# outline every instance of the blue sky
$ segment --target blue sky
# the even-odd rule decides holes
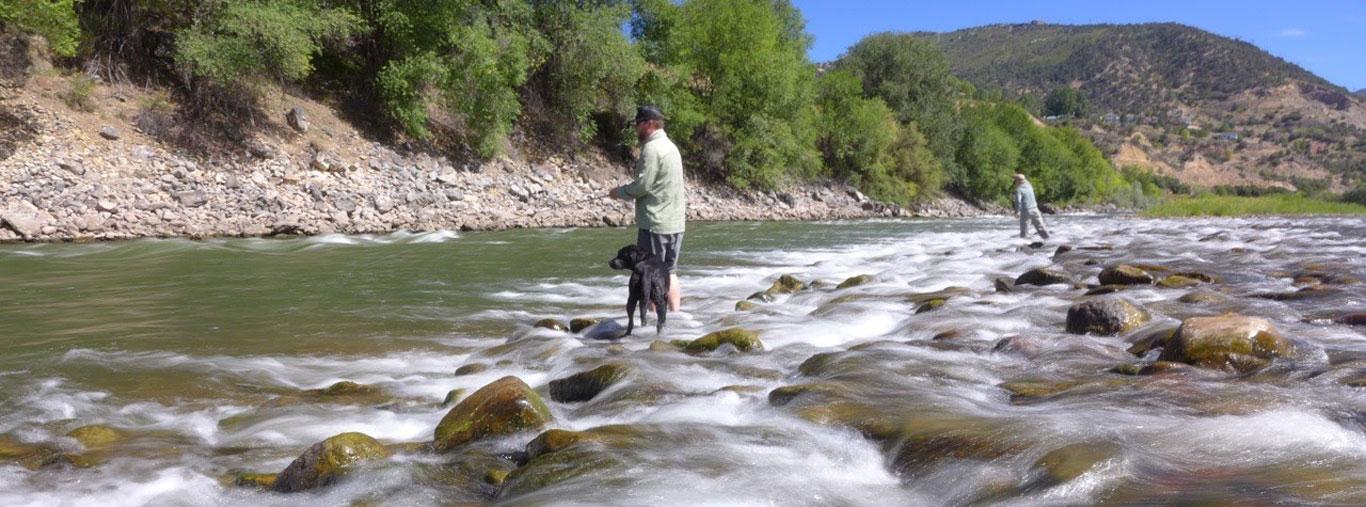
[[[832,60],[865,35],[883,31],[948,31],[987,24],[1028,22],[1034,20],[1066,24],[1176,22],[1247,41],[1351,90],[1366,88],[1366,0],[1333,0],[1267,1],[1147,0],[1112,2],[1103,0],[1077,1],[995,0],[991,1],[793,0],[806,17],[808,31],[816,37],[809,56],[816,62]]]

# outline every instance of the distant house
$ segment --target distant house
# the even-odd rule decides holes
[[[1121,119],[1119,115],[1115,113],[1111,112],[1104,115],[1101,118],[1102,123],[1106,125],[1112,126],[1116,126],[1120,124]]]
[[[1230,131],[1228,132],[1221,132],[1214,134],[1215,138],[1222,141],[1235,142],[1239,140],[1239,133]]]
[[[1047,115],[1042,119],[1047,123],[1057,123],[1063,121],[1064,117],[1060,115]]]

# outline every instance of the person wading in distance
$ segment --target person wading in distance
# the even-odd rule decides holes
[[[634,201],[636,225],[638,229],[637,246],[650,252],[666,264],[669,272],[668,306],[670,311],[678,311],[681,301],[681,292],[676,270],[685,228],[686,208],[683,170],[680,152],[664,131],[664,115],[654,106],[640,106],[634,120],[636,132],[641,145],[640,154],[635,164],[634,180],[628,184],[612,189],[609,193],[610,197]]]
[[[1043,239],[1048,239],[1049,235],[1038,207],[1032,186],[1024,175],[1018,173],[1014,175],[1015,189],[1013,204],[1019,218],[1020,232],[1020,238],[1028,238],[1028,226],[1031,221],[1036,230]]]

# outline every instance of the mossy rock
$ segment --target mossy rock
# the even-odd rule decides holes
[[[480,373],[488,370],[489,366],[485,363],[480,363],[476,362],[463,365],[455,370],[455,375],[458,376],[470,375]]]
[[[1317,299],[1340,295],[1344,292],[1340,289],[1329,287],[1312,286],[1291,292],[1269,293],[1256,294],[1252,296],[1255,297],[1279,301],[1299,301]]]
[[[873,280],[873,275],[861,274],[848,278],[837,285],[835,289],[842,290],[867,284]]]
[[[1366,312],[1358,312],[1342,315],[1334,318],[1334,322],[1354,326],[1366,326]]]
[[[553,380],[549,383],[549,393],[552,400],[565,403],[588,401],[600,393],[626,377],[634,369],[628,365],[620,363],[608,363],[587,371],[581,372],[564,378]]]
[[[1104,269],[1098,276],[1100,285],[1148,285],[1154,283],[1154,277],[1146,271],[1137,267],[1125,264],[1118,264]]]
[[[380,393],[380,389],[374,386],[348,381],[339,381],[325,388],[308,390],[304,391],[305,394],[313,396],[331,397],[350,396],[368,396]]]
[[[1197,279],[1175,274],[1165,277],[1156,284],[1160,287],[1170,289],[1177,289],[1194,287],[1199,285],[1203,282]]]
[[[1090,296],[1094,296],[1110,294],[1122,291],[1130,287],[1126,285],[1103,285],[1089,290],[1083,295]]]
[[[450,390],[449,390],[442,402],[442,407],[452,405],[459,401],[465,394],[467,390],[463,388],[455,388]]]
[[[685,340],[674,340],[670,341],[658,340],[653,340],[646,349],[651,352],[680,352],[684,350],[688,342]],[[682,346],[674,342],[678,342],[682,341]]]
[[[685,348],[687,352],[695,354],[714,351],[723,344],[730,344],[743,353],[763,350],[763,345],[759,338],[758,334],[752,331],[740,328],[730,328],[705,335],[687,343]]]
[[[819,376],[827,372],[829,367],[837,361],[841,356],[848,354],[844,352],[825,352],[815,354],[809,357],[800,364],[798,370],[801,374],[809,376]]]
[[[751,301],[745,300],[737,301],[734,307],[736,311],[750,311],[756,309],[761,306]]]
[[[391,454],[383,445],[368,435],[356,432],[348,432],[331,437],[310,447],[277,476],[273,485],[275,491],[287,493],[309,490],[329,485],[337,481],[356,466],[366,462],[387,458]]]
[[[774,389],[769,393],[768,400],[770,405],[779,407],[787,405],[800,397],[811,395],[829,397],[838,397],[849,393],[849,389],[840,384],[825,382],[818,382],[785,386]]]
[[[939,309],[946,304],[947,300],[946,298],[937,298],[935,299],[931,299],[925,302],[918,307],[915,312],[917,315]]]
[[[1046,487],[1066,483],[1078,478],[1105,463],[1118,458],[1122,451],[1122,446],[1112,442],[1081,442],[1067,445],[1049,452],[1034,463],[1033,467],[1041,476],[1042,486]]]
[[[1171,337],[1175,335],[1178,327],[1161,327],[1142,331],[1135,336],[1131,336],[1131,345],[1126,351],[1136,356],[1143,356],[1153,349],[1164,348]]]
[[[571,329],[561,321],[553,318],[546,318],[538,321],[533,324],[533,328],[538,328],[549,329],[557,331],[567,332]]]
[[[970,288],[958,286],[950,286],[940,290],[929,292],[912,293],[905,296],[905,301],[912,304],[921,305],[936,300],[947,300],[957,296],[964,295],[973,293]]]
[[[483,481],[488,484],[495,486],[501,486],[512,471],[508,469],[488,469],[483,476]]]
[[[122,431],[108,426],[100,425],[86,425],[74,429],[68,432],[66,436],[76,439],[81,445],[88,449],[92,449],[102,447],[116,443],[127,437]]]
[[[1123,333],[1134,329],[1151,319],[1147,312],[1127,300],[1116,298],[1097,298],[1075,304],[1069,308],[1066,321],[1066,332],[1073,334],[1089,334],[1107,336]]]
[[[1197,290],[1188,293],[1178,298],[1179,302],[1190,304],[1222,303],[1227,300],[1227,297],[1216,292],[1205,290]]]
[[[774,295],[769,292],[765,290],[766,291],[760,291],[752,294],[745,299],[748,301],[756,301],[766,303],[772,303],[775,299]]]
[[[491,436],[501,436],[539,429],[553,420],[551,413],[538,394],[517,377],[507,376],[480,388],[451,409],[435,428],[433,446],[436,451],[444,452],[470,442]]]
[[[572,318],[569,324],[569,328],[572,333],[579,333],[588,328],[600,322],[602,319],[592,318],[586,318],[580,317],[580,318]]]
[[[1175,276],[1180,276],[1197,280],[1203,283],[1215,283],[1219,282],[1219,278],[1202,272],[1192,271],[1180,271],[1173,274]]]
[[[661,438],[661,434],[649,433],[634,425],[608,425],[577,432],[555,429],[545,431],[530,442],[525,451],[529,461],[506,477],[499,498],[507,499],[542,489],[561,482],[593,475],[609,476],[627,465],[617,457],[623,449],[638,446],[644,440]]]
[[[798,279],[794,276],[789,274],[785,274],[780,276],[778,280],[773,283],[767,291],[773,294],[793,294],[801,291],[807,288],[806,284]]]
[[[1162,353],[1160,360],[1179,362],[1201,367],[1242,372],[1254,371],[1268,365],[1273,358],[1287,356],[1293,352],[1293,347],[1267,319],[1233,314],[1211,317],[1194,317],[1185,319]]]
[[[964,336],[967,334],[960,329],[949,329],[937,333],[930,339],[933,341],[938,341],[953,340]]]
[[[233,486],[243,488],[251,488],[263,490],[274,490],[277,479],[279,474],[273,473],[238,472],[232,475],[231,481]]]
[[[1064,272],[1049,268],[1034,268],[1018,276],[1014,282],[1015,285],[1027,285],[1044,286],[1058,284],[1069,285],[1073,283],[1071,276]]]

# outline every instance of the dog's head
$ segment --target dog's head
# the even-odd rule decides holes
[[[637,264],[646,260],[651,254],[635,245],[628,245],[620,249],[615,257],[609,261],[609,266],[614,269],[633,269]]]

